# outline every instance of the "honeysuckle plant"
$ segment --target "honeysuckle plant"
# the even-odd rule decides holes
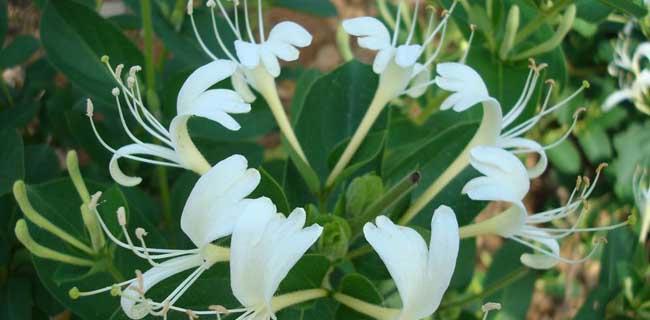
[[[109,171],[114,180],[124,186],[135,186],[142,182],[141,178],[126,175],[120,168],[118,160],[124,158],[150,164],[183,168],[201,174],[208,172],[212,166],[201,153],[193,142],[188,131],[188,122],[191,117],[200,117],[212,120],[230,130],[239,130],[240,126],[230,114],[248,113],[251,107],[235,91],[223,89],[209,89],[215,84],[233,75],[236,65],[226,60],[217,60],[197,69],[185,81],[179,92],[176,106],[177,114],[172,120],[168,130],[148,109],[143,101],[137,74],[142,68],[138,66],[131,67],[124,81],[122,77],[124,65],[118,65],[114,70],[107,57],[103,57],[103,61],[119,86],[112,90],[123,129],[133,143],[116,149],[110,146],[101,136],[93,120],[94,106],[91,100],[87,101],[87,115],[97,139],[113,155],[109,165]],[[134,135],[126,122],[121,100],[125,103],[130,113],[140,126],[161,144],[156,144],[144,142]]]
[[[267,102],[282,133],[293,150],[303,161],[308,162],[304,152],[295,134],[279,96],[275,80],[281,73],[281,67],[279,61],[297,61],[300,53],[298,49],[309,46],[312,41],[312,36],[306,29],[294,22],[284,21],[274,26],[270,31],[267,38],[265,31],[262,2],[257,2],[258,32],[254,33],[251,26],[251,14],[249,13],[248,0],[243,0],[243,7],[244,21],[240,21],[239,13],[241,1],[232,1],[234,10],[232,18],[224,6],[222,0],[208,0],[205,5],[210,9],[212,25],[212,30],[199,30],[194,19],[194,0],[188,0],[187,9],[195,36],[204,52],[213,60],[221,59],[205,45],[201,32],[206,33],[213,33],[220,48],[229,60],[238,65],[231,79],[233,88],[249,103],[254,101],[256,97],[251,88],[255,89]],[[219,13],[227,21],[228,30],[219,30],[216,18]],[[231,32],[236,38],[234,44],[224,43],[223,32]],[[232,44],[236,48],[234,53],[229,49]]]
[[[579,177],[575,188],[564,206],[536,213],[529,213],[523,201],[530,188],[527,170],[517,157],[505,150],[497,147],[478,146],[471,151],[471,166],[485,175],[469,181],[462,190],[472,199],[483,201],[503,201],[509,203],[509,208],[488,219],[475,224],[465,226],[460,229],[460,238],[489,234],[497,235],[517,242],[532,249],[534,253],[525,253],[521,255],[521,262],[528,267],[536,269],[549,269],[561,262],[572,264],[581,263],[589,259],[596,251],[602,241],[596,239],[596,246],[583,258],[577,260],[561,257],[559,240],[580,232],[593,232],[611,230],[626,226],[628,221],[608,226],[585,228],[580,227],[582,215],[588,211],[587,198],[593,193],[602,171],[607,165],[599,165],[592,183],[588,177]],[[571,227],[567,228],[540,225],[554,224],[573,216],[574,220]]]
[[[434,28],[432,12],[422,43],[415,43],[415,34],[419,19],[420,0],[416,0],[410,26],[406,25],[407,37],[404,43],[398,44],[401,29],[402,8],[408,6],[403,0],[398,2],[395,28],[392,35],[382,21],[376,18],[367,16],[349,19],[342,22],[342,26],[347,33],[358,38],[358,46],[377,52],[373,64],[373,71],[379,75],[379,83],[374,96],[361,122],[327,179],[326,186],[331,187],[341,173],[348,165],[366,137],[375,122],[388,103],[397,98],[406,95],[415,98],[422,96],[431,84],[430,80],[431,70],[443,47],[449,18],[456,5],[455,1],[439,23]],[[429,46],[436,48],[431,54],[427,56]]]
[[[0,158],[0,206],[18,241],[1,233],[0,288],[13,316],[44,303],[20,304],[36,287],[37,297],[50,294],[77,319],[235,319],[242,320],[347,319],[413,320],[454,317],[487,319],[489,312],[504,309],[511,318],[524,318],[530,312],[520,307],[559,284],[574,288],[582,278],[580,266],[552,269],[559,264],[584,264],[603,273],[581,311],[569,310],[580,317],[624,309],[623,316],[642,318],[645,291],[642,248],[648,230],[647,171],[642,165],[633,177],[629,163],[637,163],[645,146],[635,114],[620,109],[606,114],[591,107],[584,122],[577,117],[590,106],[641,95],[647,55],[645,43],[631,54],[631,41],[618,43],[613,63],[624,86],[612,94],[598,77],[604,66],[587,69],[585,61],[573,59],[588,33],[602,33],[610,28],[594,28],[596,17],[608,17],[611,25],[628,20],[601,8],[571,1],[462,1],[376,0],[377,10],[349,11],[325,1],[206,0],[196,1],[124,1],[141,25],[142,33],[122,33],[126,20],[108,21],[89,7],[74,0],[56,0],[42,6],[41,37],[46,59],[26,71],[28,76],[45,71],[57,84],[40,89],[41,76],[28,89],[42,93],[5,109],[6,97],[15,98],[13,84],[0,92],[0,140],[7,143]],[[621,222],[634,200],[608,191],[611,179],[632,188],[642,227],[628,229],[634,219]],[[319,50],[335,36],[345,64],[314,71],[313,67],[339,60],[331,46]],[[599,166],[593,179],[581,176],[566,190],[566,181],[607,160],[614,170]],[[373,55],[370,64],[355,60],[350,37],[364,50]],[[250,109],[258,96],[266,102],[272,114]],[[498,248],[475,239],[485,235],[501,237]],[[137,161],[156,167],[157,179],[143,179],[147,171]],[[621,299],[636,305],[634,310],[611,307]],[[299,9],[300,14],[266,8],[272,5]],[[616,8],[632,14],[639,4],[629,3]],[[10,181],[17,207],[5,199]],[[597,89],[578,98],[589,85],[585,76]],[[76,149],[62,162],[56,157],[71,149]],[[67,167],[69,178],[57,175],[61,166]],[[6,55],[0,55],[0,68],[8,67]],[[632,128],[626,137],[613,133]],[[105,53],[123,64],[112,65]],[[112,145],[129,137],[128,145]],[[314,42],[319,48],[303,53]],[[346,19],[332,18],[338,10]],[[622,289],[624,298],[612,300]]]
[[[540,76],[540,72],[546,65],[538,65],[531,60],[530,70],[521,94],[513,107],[504,115],[501,103],[490,95],[486,84],[478,73],[469,66],[458,63],[442,63],[437,65],[437,76],[434,82],[442,89],[452,93],[441,105],[442,110],[452,110],[456,112],[463,112],[476,105],[481,104],[483,111],[483,117],[479,127],[474,136],[461,153],[427,189],[412,205],[402,217],[400,223],[405,224],[411,220],[446,186],[470,163],[471,153],[474,148],[480,146],[492,146],[505,149],[514,154],[536,154],[538,158],[536,163],[525,171],[529,178],[539,177],[547,168],[548,162],[546,151],[558,145],[568,138],[577,123],[579,113],[581,109],[574,115],[572,124],[561,137],[551,144],[543,145],[531,139],[526,138],[525,134],[535,127],[542,118],[565,106],[590,85],[585,81],[580,88],[564,99],[554,105],[550,105],[554,85],[554,81],[547,81],[549,88],[539,111],[533,116],[524,120],[520,119],[534,94]]]
[[[619,89],[609,95],[602,105],[603,111],[608,111],[625,101],[630,101],[640,111],[646,114],[650,115],[649,97],[650,83],[650,72],[644,64],[650,57],[650,42],[645,42],[638,44],[634,50],[630,37],[634,24],[628,23],[620,34],[614,46],[614,55],[612,61],[608,67],[609,73],[618,79]]]

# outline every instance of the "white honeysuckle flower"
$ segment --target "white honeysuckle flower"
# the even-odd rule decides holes
[[[235,91],[222,89],[209,89],[215,84],[230,77],[235,71],[235,65],[230,61],[218,60],[201,67],[192,73],[184,83],[178,95],[177,104],[177,115],[173,118],[168,131],[144,105],[137,77],[140,67],[132,67],[126,78],[126,84],[122,77],[123,65],[118,65],[114,70],[109,63],[107,58],[103,58],[105,63],[119,86],[112,91],[124,130],[133,143],[116,149],[112,148],[100,135],[93,120],[93,103],[89,99],[87,103],[87,114],[94,132],[101,144],[113,154],[109,166],[110,173],[114,180],[124,186],[135,186],[141,182],[142,178],[125,175],[118,164],[120,157],[151,164],[183,168],[202,174],[208,171],[212,167],[192,142],[187,126],[189,119],[194,116],[210,119],[233,131],[240,130],[240,125],[229,114],[247,113],[252,108]],[[135,136],[128,126],[125,119],[120,95],[122,95],[130,113],[140,126],[154,138],[160,141],[161,145],[144,142]]]
[[[414,43],[420,5],[420,1],[416,0],[415,8],[406,41],[402,44],[398,44],[401,26],[402,8],[404,1],[399,1],[396,19],[396,26],[392,35],[384,24],[376,18],[367,16],[349,19],[342,22],[342,26],[347,33],[358,38],[358,43],[360,47],[378,52],[373,62],[373,71],[380,76],[379,91],[388,101],[404,94],[416,98],[424,94],[428,86],[433,84],[430,80],[430,68],[438,56],[444,42],[448,20],[456,5],[455,1],[439,24],[433,29],[433,14],[432,14],[423,43],[419,44]],[[425,53],[428,46],[432,45],[438,34],[442,35],[435,50],[423,63],[418,62]]]
[[[278,306],[273,303],[273,297],[281,282],[293,267],[309,248],[321,235],[323,228],[317,224],[304,228],[306,217],[305,211],[301,208],[296,209],[287,217],[277,211],[275,206],[267,197],[250,201],[235,226],[232,234],[230,263],[231,285],[234,295],[246,311],[238,319],[263,320],[274,319]]]
[[[641,243],[645,243],[648,233],[650,230],[650,175],[648,172],[648,168],[640,165],[636,168],[633,178],[633,191],[636,205],[639,211],[640,216],[642,220],[640,235],[639,239]]]
[[[625,222],[609,226],[589,228],[579,228],[582,216],[587,210],[587,199],[593,192],[602,170],[606,166],[602,165],[598,168],[593,183],[586,177],[578,178],[576,187],[571,194],[566,205],[561,207],[537,213],[529,214],[523,202],[524,191],[529,185],[522,182],[528,179],[528,174],[522,165],[507,168],[507,173],[516,177],[507,178],[502,176],[506,171],[502,171],[508,166],[504,163],[518,160],[506,152],[501,154],[500,158],[482,153],[472,154],[478,158],[472,164],[479,164],[476,170],[490,172],[487,177],[494,178],[501,176],[504,180],[495,179],[483,180],[484,184],[478,184],[471,181],[465,186],[464,191],[472,200],[481,200],[504,201],[510,203],[509,208],[493,217],[479,223],[462,227],[460,233],[462,238],[486,234],[493,234],[510,239],[532,249],[534,253],[526,253],[521,256],[521,262],[528,267],[536,269],[549,269],[561,262],[572,264],[580,263],[587,260],[593,255],[600,244],[600,241],[586,257],[579,259],[569,259],[561,256],[559,240],[579,232],[591,232],[611,230],[629,224]],[[570,228],[546,227],[540,225],[551,224],[556,225],[578,212],[578,215]],[[521,198],[514,197],[510,190],[518,186],[522,189],[518,194]],[[497,174],[492,173],[496,168],[500,168]],[[518,183],[510,183],[513,181],[521,181]],[[485,191],[492,187],[493,191]]]
[[[396,225],[388,218],[384,216],[380,216],[376,219],[375,224],[367,223],[363,230],[366,239],[378,254],[388,269],[398,289],[402,302],[402,308],[396,316],[391,318],[397,320],[416,320],[428,317],[436,311],[450,282],[455,268],[460,242],[459,229],[455,214],[451,208],[441,205],[434,213],[431,223],[431,237],[429,247],[419,233],[410,228]]]
[[[276,90],[274,80],[280,75],[281,71],[279,60],[289,62],[298,60],[300,53],[298,49],[310,46],[313,38],[308,31],[296,23],[288,21],[280,22],[271,29],[267,39],[265,32],[261,0],[258,3],[258,19],[259,37],[256,41],[249,19],[248,0],[243,1],[244,20],[245,27],[240,26],[239,15],[240,1],[233,1],[234,13],[231,18],[221,0],[209,0],[205,5],[210,9],[213,27],[213,32],[220,48],[228,58],[239,65],[236,75],[232,77],[233,87],[249,102],[255,101],[255,96],[248,86],[258,91],[267,98],[268,92]],[[226,21],[230,31],[235,37],[235,54],[232,53],[228,46],[224,42],[217,24],[215,11],[219,10]],[[219,58],[206,46],[195,23],[193,15],[193,0],[189,0],[187,10],[190,17],[195,35],[205,53],[215,61]]]
[[[641,64],[645,60],[650,60],[650,42],[644,42],[638,45],[632,55],[631,52],[631,42],[630,35],[632,31],[633,24],[628,24],[620,34],[618,39],[614,47],[614,57],[608,68],[609,72],[612,76],[618,77],[619,89],[609,95],[602,105],[602,109],[607,112],[624,101],[631,101],[635,106],[640,111],[650,115],[650,71]]]
[[[471,180],[464,186],[462,192],[474,200],[491,201],[503,201],[514,202],[521,201],[529,191],[530,187],[530,181],[528,177],[526,168],[518,158],[509,152],[500,148],[488,146],[479,146],[471,149],[471,154],[470,165],[485,176],[478,177]]]
[[[244,26],[240,25],[239,5],[241,1],[237,0],[232,2],[234,12],[231,19],[221,0],[208,0],[206,4],[210,11],[212,23],[212,31],[220,48],[228,58],[237,66],[231,78],[232,86],[246,102],[251,103],[257,99],[251,87],[257,91],[266,101],[282,133],[291,147],[304,162],[309,163],[292,128],[279,96],[275,81],[282,71],[278,60],[290,62],[299,59],[299,49],[309,46],[312,41],[312,36],[308,31],[296,23],[288,21],[281,22],[272,28],[267,38],[265,32],[261,0],[257,1],[258,11],[258,19],[259,37],[256,41],[251,28],[248,6],[248,0],[243,0]],[[203,50],[212,60],[219,60],[218,56],[207,47],[196,25],[194,17],[194,0],[188,0],[187,9],[196,39]],[[233,54],[221,35],[216,19],[218,10],[227,23],[229,31],[235,36],[235,54]]]
[[[568,138],[575,126],[581,109],[575,114],[573,123],[563,136],[553,143],[544,146],[533,140],[523,137],[530,130],[545,116],[566,105],[589,85],[586,82],[576,91],[568,97],[555,105],[548,106],[554,85],[554,81],[548,81],[549,89],[539,112],[532,117],[516,125],[512,125],[522,114],[534,94],[541,70],[547,66],[543,65],[537,66],[531,61],[531,70],[526,80],[522,94],[516,103],[507,114],[503,115],[501,104],[488,93],[487,87],[478,73],[468,66],[457,63],[442,63],[437,66],[438,75],[435,80],[439,87],[453,93],[442,103],[441,110],[452,109],[457,112],[462,112],[482,102],[484,113],[484,117],[476,137],[470,144],[472,148],[477,145],[485,145],[494,146],[508,150],[515,154],[521,154],[536,153],[540,157],[533,167],[528,169],[529,178],[539,177],[545,170],[548,164],[548,160],[545,150],[555,147]]]
[[[130,319],[142,319],[148,315],[165,316],[169,310],[189,313],[189,309],[173,306],[178,300],[206,270],[210,269],[215,263],[229,261],[230,250],[211,243],[231,234],[236,223],[249,204],[258,200],[244,199],[251,194],[260,182],[260,175],[257,170],[247,168],[247,161],[243,156],[234,155],[218,163],[198,180],[186,202],[181,218],[181,228],[197,248],[186,250],[156,249],[147,247],[145,241],[146,231],[141,228],[135,229],[136,238],[140,241],[140,246],[135,245],[126,227],[127,220],[124,208],[118,209],[118,223],[122,230],[126,243],[113,235],[101,217],[97,214],[101,226],[108,237],[118,246],[132,251],[135,255],[148,261],[153,267],[144,273],[136,272],[137,276],[130,280],[101,289],[88,292],[80,292],[74,287],[70,294],[75,297],[87,296],[110,291],[113,295],[121,295],[121,308]],[[161,282],[173,276],[189,270],[193,270],[187,278],[163,300],[159,302],[146,298],[147,291]],[[198,315],[216,315],[235,312],[243,312],[244,310],[222,310],[191,311]],[[99,196],[94,196],[95,207]]]

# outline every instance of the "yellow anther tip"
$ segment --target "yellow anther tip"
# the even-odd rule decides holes
[[[582,85],[585,89],[586,89],[590,88],[590,84],[587,80],[583,80]]]
[[[78,288],[76,287],[74,287],[70,289],[68,293],[70,298],[73,300],[76,300],[80,298],[81,296],[81,294]]]
[[[101,57],[101,61],[104,63],[108,63],[109,61],[110,60],[108,55],[104,55]]]

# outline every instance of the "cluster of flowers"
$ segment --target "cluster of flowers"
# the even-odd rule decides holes
[[[93,291],[70,290],[73,298],[108,292],[120,296],[122,309],[132,320],[151,315],[166,316],[169,311],[185,312],[192,318],[204,315],[242,314],[236,319],[275,319],[276,312],[290,305],[330,295],[344,305],[379,319],[421,319],[436,311],[453,275],[461,238],[486,234],[495,234],[518,242],[535,250],[520,257],[523,264],[533,268],[550,268],[559,262],[576,263],[584,260],[570,260],[560,256],[558,240],[576,232],[606,230],[622,225],[585,229],[575,226],[564,229],[538,227],[583,210],[586,199],[593,191],[600,169],[592,184],[588,178],[581,178],[568,203],[563,207],[530,215],[523,203],[532,179],[540,176],[547,167],[546,150],[555,146],[568,137],[574,125],[555,143],[544,146],[523,136],[545,116],[564,106],[585,88],[587,84],[558,104],[549,106],[553,85],[552,80],[540,112],[529,119],[517,122],[533,96],[543,65],[531,64],[531,70],[520,98],[507,114],[503,115],[501,103],[489,95],[486,85],[478,73],[463,63],[441,63],[436,66],[437,78],[431,79],[431,69],[441,49],[452,6],[437,26],[430,23],[422,44],[413,44],[418,12],[417,6],[406,42],[398,46],[402,2],[398,7],[396,30],[392,36],[383,23],[373,17],[362,17],[343,21],[343,27],[350,35],[357,36],[360,47],[378,51],[372,68],[380,77],[379,87],[370,108],[326,183],[332,185],[351,160],[381,111],[392,100],[403,96],[420,97],[432,84],[451,93],[440,108],[462,112],[480,103],[484,108],[483,120],[475,136],[461,154],[413,205],[396,225],[387,216],[380,216],[363,227],[365,238],[385,263],[398,289],[402,302],[401,310],[381,308],[342,294],[319,289],[274,296],[282,280],[323,232],[319,225],[305,226],[306,216],[303,208],[297,208],[286,218],[268,198],[248,198],[261,181],[259,171],[249,168],[244,156],[234,155],[212,166],[201,154],[188,133],[187,122],[193,116],[207,118],[233,131],[241,127],[230,114],[247,113],[255,96],[252,88],[267,101],[290,148],[308,163],[278,98],[275,80],[280,74],[279,60],[290,61],[298,59],[298,49],[309,45],[313,37],[304,29],[291,21],[275,25],[266,39],[260,11],[259,36],[257,43],[250,26],[247,2],[243,0],[245,27],[240,26],[238,10],[240,2],[234,1],[234,18],[230,18],[220,0],[209,0],[214,36],[229,60],[221,60],[207,48],[194,22],[192,0],[188,4],[188,12],[199,44],[214,61],[200,68],[190,75],[178,94],[177,113],[168,130],[147,109],[142,99],[137,77],[140,67],[133,67],[123,78],[123,66],[112,67],[107,58],[103,60],[119,85],[113,91],[122,124],[133,144],[114,149],[101,138],[93,122],[93,104],[88,100],[87,115],[100,142],[114,155],[110,163],[110,175],[123,186],[137,186],[143,179],[124,175],[117,162],[121,158],[191,170],[201,175],[187,200],[181,218],[181,228],[197,248],[189,250],[147,248],[145,229],[134,230],[140,245],[135,245],[126,227],[127,219],[124,208],[117,210],[117,219],[122,229],[124,241],[113,235],[96,209],[96,200],[90,204],[108,239],[148,261],[153,267],[130,280]],[[419,233],[405,225],[417,214],[461,171],[469,165],[485,175],[468,182],[463,190],[472,200],[509,202],[512,206],[490,220],[459,228],[454,211],[442,204],[433,214],[429,247]],[[214,305],[200,312],[174,305],[200,276],[214,264],[229,261],[232,293],[241,304],[240,309]],[[168,278],[188,270],[194,270],[161,302],[147,298],[147,291]],[[146,143],[138,139],[127,126],[122,108],[123,102],[139,124],[162,144]],[[224,43],[214,16],[219,9],[236,39],[234,55]],[[528,169],[516,155],[537,153],[539,161]],[[229,78],[235,90],[209,88]],[[437,48],[420,63],[421,57],[436,38],[440,38]],[[229,236],[230,249],[212,243]]]

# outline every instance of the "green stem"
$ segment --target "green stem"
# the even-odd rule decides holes
[[[156,78],[154,60],[154,34],[152,18],[152,11],[151,0],[141,0],[141,17],[143,29],[144,41],[145,74],[147,89],[146,93],[148,105],[157,116],[161,116],[160,103],[156,91],[156,86],[155,82]]]
[[[571,3],[571,0],[558,0],[549,11],[545,12],[541,12],[516,35],[514,46],[526,40],[530,35],[539,30],[540,27],[550,19],[554,18],[558,14],[569,4]]]
[[[442,310],[456,307],[460,307],[465,305],[476,300],[479,300],[490,296],[500,290],[518,281],[527,275],[530,270],[524,267],[520,267],[514,271],[495,282],[493,286],[487,288],[481,292],[477,294],[473,295],[454,301],[446,303],[441,304],[439,310]]]
[[[392,309],[379,306],[367,302],[341,293],[335,293],[333,296],[334,299],[344,305],[351,309],[379,320],[390,320],[394,319],[398,316],[400,311],[396,309]]]
[[[311,289],[293,292],[278,296],[277,296],[272,299],[272,307],[274,313],[279,311],[285,308],[308,301],[328,296],[329,292],[325,289],[320,288],[316,289]]]

